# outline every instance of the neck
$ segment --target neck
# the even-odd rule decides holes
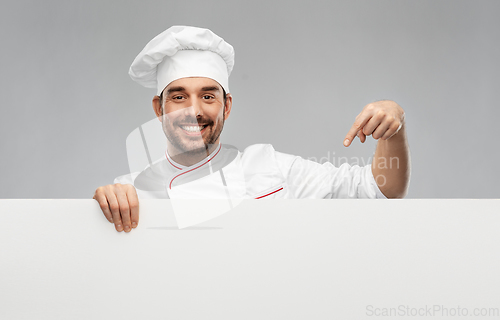
[[[180,164],[184,166],[191,166],[199,162],[209,156],[219,145],[219,143],[215,143],[217,144],[206,145],[205,148],[193,150],[188,152],[184,152],[176,150],[169,145],[167,147],[167,152],[171,159]]]

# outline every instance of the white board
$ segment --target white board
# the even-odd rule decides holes
[[[178,230],[172,215],[169,200],[141,200],[139,227],[128,234],[116,232],[103,216],[95,200],[0,200],[0,319],[305,319],[368,319],[384,312],[400,312],[384,319],[400,319],[407,316],[400,313],[432,312],[435,319],[441,319],[444,312],[467,312],[470,319],[473,312],[488,312],[498,320],[500,305],[500,200],[247,200],[231,212],[200,225]]]

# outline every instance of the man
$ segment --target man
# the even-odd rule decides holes
[[[280,198],[401,198],[406,195],[410,176],[410,164],[409,149],[406,137],[404,111],[396,102],[387,100],[370,103],[360,113],[345,138],[344,144],[347,148],[357,135],[363,143],[369,135],[378,140],[373,163],[365,167],[342,165],[338,168],[329,163],[323,165],[294,156],[276,152],[271,145],[252,145],[242,152],[220,144],[220,134],[232,108],[232,96],[229,90],[228,79],[234,64],[234,52],[233,47],[209,30],[191,27],[175,26],[168,29],[150,41],[133,62],[129,73],[134,80],[147,87],[157,87],[157,94],[152,100],[154,112],[160,121],[167,140],[167,150],[164,157],[151,164],[141,172],[118,177],[115,184],[97,188],[94,196],[108,221],[115,224],[115,230],[128,232],[137,226],[139,218],[139,198],[164,198],[177,199],[210,198],[245,199]]]

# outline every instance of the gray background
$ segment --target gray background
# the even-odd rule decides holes
[[[499,112],[494,94],[499,89],[500,1],[155,1],[117,2],[92,0],[88,1],[3,1],[0,5],[1,72],[0,79],[0,101],[2,113],[0,120],[0,198],[90,198],[98,186],[111,183],[115,177],[128,172],[125,139],[131,131],[154,117],[151,104],[155,89],[146,89],[134,83],[127,74],[130,63],[148,41],[171,25],[181,24],[210,28],[234,46],[236,51],[236,65],[229,82],[234,99],[233,110],[224,130],[222,141],[243,148],[254,143],[272,143],[276,150],[305,157],[326,158],[337,162],[341,157],[369,159],[377,143],[371,138],[363,145],[357,140],[350,148],[343,148],[342,142],[355,117],[368,102],[380,99],[393,99],[405,109],[413,167],[409,198],[498,198],[500,193],[496,183],[500,177],[496,161],[500,158],[496,136]]]

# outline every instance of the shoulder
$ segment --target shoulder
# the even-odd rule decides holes
[[[245,155],[245,153],[249,154],[257,152],[268,151],[275,151],[273,146],[270,144],[254,144],[245,148],[243,152]]]

